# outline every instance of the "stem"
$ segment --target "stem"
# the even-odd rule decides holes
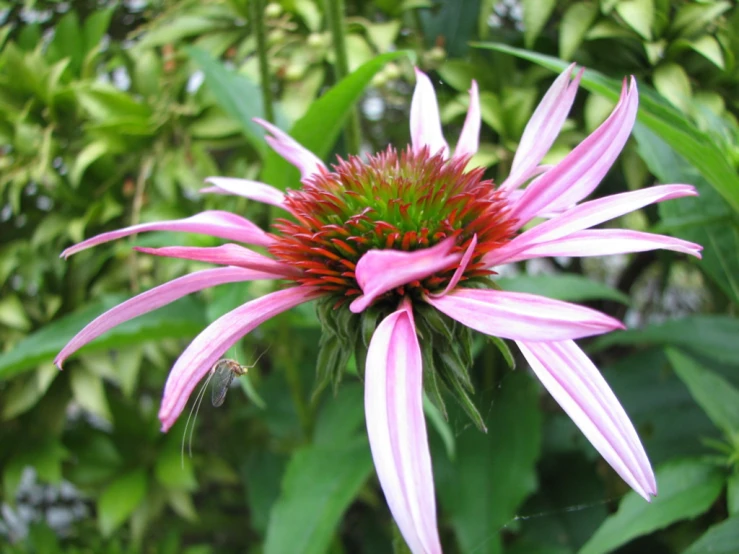
[[[257,43],[257,51],[261,85],[264,115],[265,119],[273,124],[275,120],[273,104],[272,92],[270,84],[270,79],[264,18],[265,4],[265,0],[252,0],[250,3],[252,21]]]
[[[143,162],[138,173],[132,205],[131,226],[137,225],[140,220],[140,214],[143,204],[143,199],[146,181],[152,170],[155,160],[154,156],[149,156]],[[136,251],[132,250],[129,258],[130,280],[131,288],[133,292],[138,292],[139,288]],[[137,235],[131,235],[131,241],[135,240]]]
[[[328,26],[331,31],[335,56],[335,75],[337,83],[349,74],[343,17],[345,9],[343,0],[324,0],[324,10]],[[360,129],[360,124],[357,111],[354,106],[350,111],[346,122],[345,131],[347,149],[349,153],[358,154],[361,146]]]

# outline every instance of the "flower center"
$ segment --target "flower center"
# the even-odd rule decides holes
[[[440,155],[429,156],[427,149],[415,153],[409,148],[399,153],[390,146],[386,151],[370,157],[367,162],[353,156],[346,160],[339,159],[332,172],[324,171],[313,175],[301,189],[287,191],[285,206],[296,220],[278,219],[275,224],[277,242],[269,249],[276,258],[303,270],[303,276],[297,279],[301,284],[320,287],[324,292],[336,297],[338,305],[361,293],[354,274],[356,263],[370,249],[392,249],[410,251],[431,247],[448,237],[455,237],[455,251],[465,252],[473,237],[477,235],[477,245],[461,280],[468,281],[491,274],[480,262],[483,255],[507,242],[513,234],[513,225],[505,198],[489,180],[482,180],[483,168],[465,171],[468,160],[463,158],[446,160]],[[394,300],[405,294],[417,295],[441,291],[453,276],[456,266],[451,266],[425,279],[408,284],[386,294],[381,300]]]

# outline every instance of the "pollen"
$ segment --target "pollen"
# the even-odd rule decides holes
[[[269,249],[275,257],[302,270],[302,276],[295,278],[301,284],[321,287],[324,292],[337,297],[338,304],[362,293],[352,271],[362,255],[371,249],[391,249],[410,251],[428,248],[450,237],[455,237],[455,251],[463,252],[468,248],[473,236],[477,236],[477,245],[461,281],[482,278],[492,273],[482,263],[483,255],[502,246],[512,238],[515,228],[507,202],[491,181],[483,179],[484,168],[466,170],[468,158],[444,159],[442,155],[429,155],[427,148],[415,153],[409,148],[399,153],[390,146],[386,151],[364,160],[354,156],[338,160],[331,171],[321,171],[310,177],[299,190],[287,190],[284,207],[292,214],[293,219],[278,219],[274,225],[275,243]],[[384,297],[437,292],[448,284],[457,267],[451,266],[428,278],[404,285]]]

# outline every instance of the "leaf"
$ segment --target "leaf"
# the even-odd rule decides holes
[[[27,411],[34,406],[44,395],[55,378],[59,373],[58,369],[50,363],[39,368],[26,379],[14,380],[7,391],[7,395],[0,411],[0,418],[4,421],[11,419]]]
[[[154,470],[154,474],[159,484],[168,489],[180,491],[192,491],[197,489],[197,483],[193,469],[192,461],[188,456],[182,457],[181,444],[181,439],[176,433],[171,433],[168,437],[162,449],[157,457]]]
[[[281,496],[273,507],[269,523],[264,550],[265,554],[323,554],[327,549],[334,535],[343,513],[356,496],[372,470],[372,460],[366,439],[362,438],[329,445],[316,444],[297,450],[290,461],[283,480]]]
[[[524,41],[527,48],[531,48],[549,19],[556,5],[556,0],[522,0],[521,4],[523,8]]]
[[[627,295],[609,286],[582,276],[564,274],[562,275],[524,275],[496,279],[496,283],[505,291],[530,293],[542,295],[551,298],[567,301],[585,301],[603,299],[615,301],[628,305],[631,301]]]
[[[686,385],[695,399],[714,423],[724,431],[728,437],[739,437],[739,391],[727,380],[700,364],[692,358],[674,349],[667,349],[667,356],[677,374]]]
[[[538,407],[538,391],[532,379],[523,372],[511,372],[505,377],[490,408],[485,410],[489,433],[482,433],[470,425],[456,436],[457,454],[453,462],[442,456],[435,456],[434,461],[438,495],[456,533],[460,551],[487,554],[501,551],[500,540],[496,532],[514,517],[521,502],[536,489],[536,462],[539,456],[541,437],[541,417]]]
[[[681,66],[675,63],[665,63],[654,69],[653,78],[654,85],[658,92],[673,105],[684,112],[688,111],[692,94],[690,82],[687,74]]]
[[[736,363],[736,338],[739,334],[739,320],[728,316],[708,315],[698,315],[676,320],[669,320],[662,323],[648,326],[644,328],[613,332],[598,338],[592,345],[591,351],[598,351],[616,345],[630,345],[635,346],[658,345],[671,346],[699,354],[713,360],[726,363]]]
[[[623,499],[616,514],[608,517],[603,524],[579,552],[579,554],[597,554],[610,552],[636,538],[663,528],[678,521],[695,517],[707,511],[721,493],[725,480],[720,469],[704,461],[695,459],[681,459],[662,466],[656,473],[660,493],[651,503],[647,503],[635,492],[631,491]]]
[[[125,522],[143,500],[147,490],[147,477],[144,469],[137,469],[115,479],[102,493],[97,503],[98,515],[98,526],[103,536],[108,537]]]
[[[294,124],[289,134],[298,142],[321,159],[325,159],[331,151],[353,106],[357,102],[376,73],[388,62],[410,54],[403,51],[382,54],[367,62],[343,79],[312,104],[303,117]],[[274,151],[270,149],[266,156],[261,180],[282,190],[295,185],[299,179],[298,171]]]
[[[735,516],[720,523],[712,526],[697,540],[686,549],[682,554],[735,554],[739,543],[739,516]]]
[[[616,12],[626,23],[630,27],[645,39],[649,41],[652,37],[652,26],[654,19],[654,0],[620,0],[616,6]]]
[[[71,388],[76,402],[84,409],[104,420],[110,422],[112,418],[101,377],[89,371],[83,367],[76,367],[71,373]]]
[[[225,30],[231,25],[227,20],[219,20],[198,15],[192,14],[185,14],[155,28],[147,30],[140,41],[136,44],[136,48],[146,49],[161,46],[170,43],[178,43],[183,39],[193,36],[200,36],[212,31]]]
[[[729,476],[727,484],[727,510],[730,515],[739,517],[739,472],[735,471],[732,475]]]
[[[563,59],[567,60],[571,59],[573,55],[582,42],[586,34],[591,28],[598,14],[598,7],[594,4],[577,2],[571,5],[564,14],[560,23],[559,42],[559,56]]]
[[[205,326],[204,310],[201,303],[189,296],[153,312],[141,316],[120,325],[81,349],[82,353],[96,351],[167,338],[190,338]],[[42,363],[51,361],[74,335],[97,316],[125,300],[123,295],[110,295],[83,309],[58,320],[33,333],[21,341],[9,352],[0,354],[0,380],[7,379],[25,371],[30,370]]]
[[[444,445],[448,457],[452,460],[456,457],[456,447],[454,435],[449,423],[445,419],[442,413],[426,395],[423,396],[423,406],[426,419],[437,432]]]
[[[265,131],[252,120],[256,117],[264,117],[264,107],[259,86],[246,76],[231,71],[205,51],[195,47],[190,47],[186,49],[190,56],[203,71],[206,84],[214,95],[218,103],[223,110],[238,121],[246,137],[258,153],[263,157],[267,151],[267,146],[264,140]]]
[[[78,186],[84,173],[87,169],[92,164],[107,153],[109,148],[109,143],[105,141],[96,141],[87,145],[82,151],[78,153],[76,157],[69,175],[70,181],[74,188]]]
[[[716,38],[708,34],[707,34],[699,38],[689,41],[689,46],[714,64],[721,69],[725,69],[725,61],[723,51],[719,43]]]
[[[661,202],[658,208],[662,221],[661,227],[669,230],[678,237],[704,245],[703,258],[699,263],[699,267],[708,274],[735,303],[739,303],[739,258],[736,254],[739,250],[739,217],[698,172],[695,168],[690,166],[684,158],[676,153],[657,136],[639,123],[634,130],[640,156],[646,163],[650,171],[665,183],[692,183],[699,193],[699,197],[685,198],[677,202]]]
[[[724,197],[734,210],[739,212],[739,176],[727,159],[725,155],[708,134],[701,131],[676,110],[665,103],[643,83],[640,87],[640,105],[638,120],[659,136],[680,154],[701,173],[714,188]],[[472,46],[508,53],[530,61],[552,70],[561,72],[568,66],[567,62],[548,56],[496,43],[477,43]],[[617,101],[621,88],[621,81],[607,77],[593,70],[586,70],[581,81],[583,88]]]
[[[323,444],[327,445],[336,444],[355,438],[364,425],[364,414],[363,387],[357,383],[351,383],[341,387],[337,396],[328,396],[325,401],[316,421],[313,440],[315,444]]]
[[[700,2],[691,3],[687,3],[681,6],[671,23],[670,34],[676,33],[682,36],[690,36],[700,31],[711,22],[716,20],[719,16],[731,8],[731,2],[725,1],[716,1],[705,3]]]

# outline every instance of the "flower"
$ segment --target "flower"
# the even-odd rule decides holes
[[[270,257],[232,243],[210,248],[178,247],[136,249],[144,253],[210,262],[224,267],[195,272],[144,292],[98,317],[73,338],[55,359],[58,366],[77,349],[116,325],[200,289],[228,282],[262,279],[286,280],[294,285],[246,303],[215,321],[193,340],[174,365],[166,384],[159,416],[166,432],[183,410],[194,388],[232,344],[270,317],[305,302],[316,300],[322,326],[320,384],[338,383],[352,351],[364,366],[366,423],[374,462],[386,501],[413,554],[442,552],[437,530],[433,479],[422,404],[424,388],[443,409],[439,383],[454,395],[480,427],[484,426],[469,398],[470,330],[515,341],[534,373],[613,468],[634,490],[648,500],[657,492],[655,478],[636,431],[604,379],[573,340],[622,328],[622,323],[592,309],[531,294],[504,292],[494,285],[492,266],[545,256],[587,256],[634,252],[664,248],[700,257],[698,245],[670,237],[620,229],[591,229],[596,225],[657,202],[697,194],[690,185],[664,185],[583,202],[608,171],[627,140],[635,120],[638,98],[635,80],[624,84],[618,104],[605,122],[553,168],[539,165],[560,131],[573,102],[582,73],[574,74],[574,64],[556,79],[526,126],[508,178],[498,187],[483,178],[483,169],[466,169],[478,146],[480,111],[477,86],[472,82],[469,111],[453,156],[443,137],[434,90],[428,77],[419,71],[410,114],[412,145],[400,153],[391,147],[365,161],[353,156],[329,168],[280,129],[261,120],[271,147],[300,170],[302,187],[284,193],[264,183],[215,176],[205,191],[239,195],[282,208],[286,213],[269,234],[247,220],[228,212],[208,211],[183,220],[141,224],[96,236],[64,251],[65,257],[92,246],[136,233],[159,230],[200,233],[268,249]]]

